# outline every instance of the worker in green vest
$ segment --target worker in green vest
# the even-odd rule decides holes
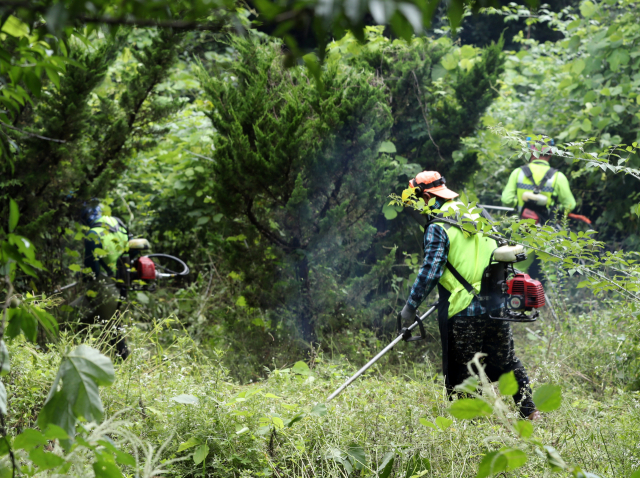
[[[571,190],[566,176],[549,165],[549,161],[551,157],[551,148],[554,144],[553,140],[549,138],[533,141],[530,136],[526,138],[533,152],[529,164],[518,168],[513,171],[503,192],[501,200],[504,205],[512,207],[517,207],[522,217],[536,219],[538,223],[544,224],[550,219],[555,211],[570,212],[575,208],[576,202]]]
[[[84,281],[87,286],[85,294],[71,304],[82,309],[86,321],[108,324],[114,316],[120,307],[122,294],[116,279],[118,267],[118,258],[128,250],[128,233],[125,225],[119,218],[108,216],[103,216],[100,205],[93,200],[93,204],[85,204],[81,211],[81,222],[89,228],[84,237],[84,260],[85,272],[88,268],[91,273],[85,274]],[[124,359],[130,354],[123,335],[116,331],[110,331],[111,344],[115,346],[116,354]]]
[[[424,231],[424,260],[407,301],[401,313],[401,317],[405,323],[415,321],[417,308],[437,284],[439,293],[438,318],[442,345],[443,363],[443,372],[447,389],[451,398],[455,386],[462,383],[469,375],[467,365],[477,353],[484,353],[485,372],[492,381],[498,380],[501,374],[513,371],[519,386],[518,392],[514,397],[522,416],[531,419],[537,419],[540,415],[533,404],[527,373],[514,352],[514,345],[510,322],[488,318],[489,313],[478,298],[483,271],[489,264],[492,252],[497,248],[496,241],[481,234],[469,234],[457,227],[440,222],[431,215]],[[410,184],[426,202],[435,197],[433,208],[443,211],[456,210],[463,204],[455,200],[459,195],[445,186],[445,178],[435,171],[423,171],[411,180]]]
[[[549,165],[549,161],[551,157],[551,147],[555,145],[553,139],[544,137],[534,141],[531,137],[527,137],[527,141],[533,152],[529,164],[518,168],[513,171],[502,194],[501,200],[504,205],[517,208],[522,219],[534,219],[536,224],[545,224],[554,219],[557,214],[570,213],[576,206],[576,202],[571,190],[566,176]],[[535,279],[542,280],[543,276],[540,262],[533,251],[524,262],[519,263],[518,268],[529,273]],[[590,223],[584,216],[573,215],[577,218]]]

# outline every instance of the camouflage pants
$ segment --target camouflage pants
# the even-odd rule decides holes
[[[451,384],[456,385],[461,383],[470,375],[467,365],[478,351],[487,355],[482,360],[487,375],[491,381],[497,381],[501,374],[513,371],[519,386],[518,394],[514,395],[514,399],[524,417],[528,416],[536,409],[531,397],[531,391],[527,374],[522,364],[515,355],[512,330],[509,322],[480,317],[464,317],[454,316],[449,321],[448,333],[449,337],[449,373],[451,377]]]

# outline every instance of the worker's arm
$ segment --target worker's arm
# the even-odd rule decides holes
[[[501,197],[501,202],[505,205],[511,207],[517,207],[517,181],[520,170],[521,169],[517,168],[511,174],[504,190]]]
[[[576,206],[576,201],[571,191],[567,177],[562,173],[558,171],[555,187],[555,193],[558,198],[558,202],[560,207],[567,212],[572,211]]]
[[[444,271],[447,261],[449,246],[449,240],[447,235],[443,228],[435,224],[431,224],[427,229],[424,241],[424,260],[406,303],[416,310],[439,281]]]

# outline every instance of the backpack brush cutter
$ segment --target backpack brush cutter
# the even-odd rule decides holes
[[[142,290],[153,291],[156,287],[156,280],[186,276],[190,271],[188,265],[179,258],[167,254],[157,253],[142,255],[143,251],[151,249],[148,239],[129,239],[129,250],[118,259],[117,265],[116,280],[124,297],[129,290]],[[53,291],[58,293],[76,286],[79,282],[74,282]]]

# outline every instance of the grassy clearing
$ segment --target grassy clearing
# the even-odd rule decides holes
[[[231,380],[221,351],[205,356],[189,337],[175,327],[176,321],[162,321],[145,332],[135,327],[130,333],[135,352],[129,360],[117,365],[117,383],[103,390],[103,399],[108,416],[124,410],[125,428],[157,448],[168,441],[164,458],[186,458],[169,466],[168,476],[246,477],[251,476],[307,477],[318,476],[375,476],[386,458],[394,455],[393,476],[421,475],[415,458],[428,459],[431,467],[420,476],[474,477],[483,454],[507,446],[518,446],[528,453],[527,464],[502,476],[542,477],[552,474],[545,460],[504,427],[496,417],[450,421],[438,361],[406,359],[417,354],[414,344],[401,344],[386,363],[374,368],[324,409],[317,406],[365,360],[350,365],[344,358],[317,355],[309,368],[301,362],[270,369],[265,380],[241,386]],[[563,406],[535,424],[534,437],[555,448],[566,462],[602,476],[629,476],[640,467],[638,428],[640,421],[640,393],[623,389],[635,373],[629,351],[637,340],[637,328],[629,323],[614,324],[609,314],[598,311],[580,315],[562,314],[562,325],[544,319],[530,326],[516,325],[516,349],[528,369],[534,386],[551,382],[563,386]],[[59,363],[60,351],[71,345],[72,339],[65,336],[57,346],[45,352],[16,341],[11,347],[14,367],[9,380],[10,426],[15,432],[32,424]],[[162,346],[158,336],[175,336],[172,345]],[[191,456],[199,450],[207,458],[197,465]],[[193,446],[178,453],[179,445],[191,440]],[[438,425],[434,428],[419,423],[421,418]],[[516,409],[508,398],[511,416],[516,418]],[[436,350],[433,343],[425,350]]]

